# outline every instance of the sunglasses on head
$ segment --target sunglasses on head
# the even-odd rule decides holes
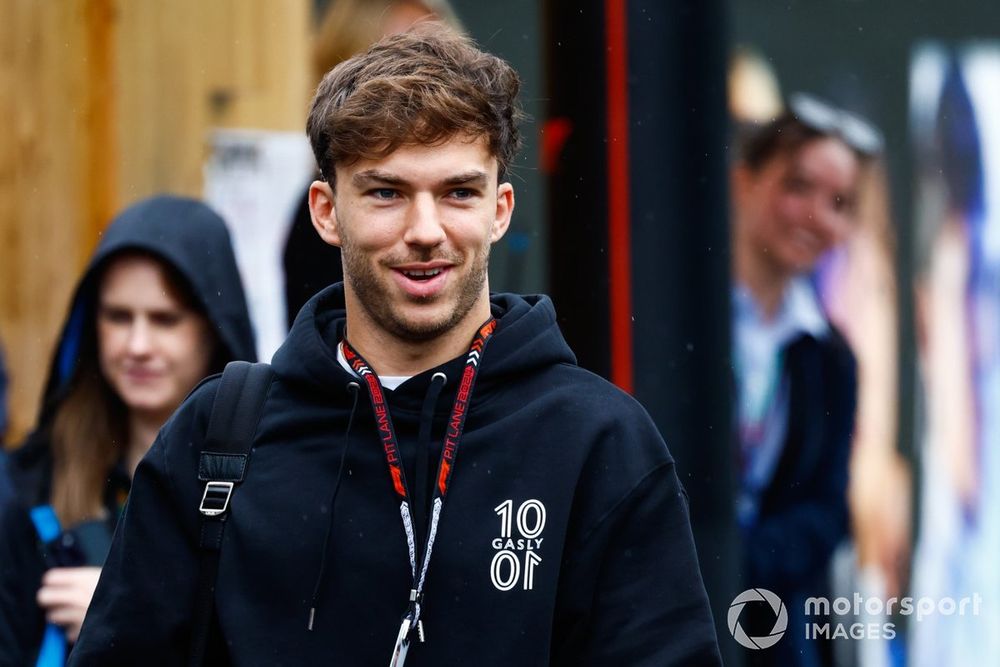
[[[811,95],[804,93],[793,93],[788,100],[788,109],[797,120],[807,127],[818,132],[839,138],[860,154],[870,157],[881,153],[884,143],[882,135],[873,125],[859,116],[835,107]]]

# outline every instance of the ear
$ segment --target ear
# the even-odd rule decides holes
[[[503,237],[509,227],[515,203],[512,183],[506,182],[498,185],[497,194],[497,201],[496,212],[490,237],[491,243],[495,243]]]
[[[323,241],[338,248],[341,244],[335,206],[335,193],[329,184],[323,181],[314,181],[309,187],[309,205],[312,222],[314,227]]]

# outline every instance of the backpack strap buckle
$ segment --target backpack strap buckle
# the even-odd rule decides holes
[[[212,481],[208,481],[199,508],[200,513],[208,517],[215,517],[220,515],[227,511],[234,487],[234,482]]]

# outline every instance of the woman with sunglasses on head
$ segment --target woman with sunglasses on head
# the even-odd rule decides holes
[[[68,645],[75,640],[92,596],[136,467],[165,421],[202,377],[220,371],[229,360],[255,358],[252,330],[228,232],[221,218],[204,204],[188,199],[161,195],[126,209],[106,230],[76,290],[52,363],[37,428],[7,462],[7,473],[17,498],[0,506],[0,665],[56,665],[64,663]]]
[[[746,132],[738,161],[732,167],[734,288],[733,297],[734,366],[736,373],[740,482],[737,515],[743,532],[746,586],[773,590],[786,605],[790,633],[770,649],[749,654],[750,664],[821,665],[828,662],[823,643],[803,636],[806,619],[803,612],[807,597],[828,595],[826,583],[831,556],[848,531],[847,485],[851,438],[854,426],[857,386],[854,355],[822,310],[810,276],[825,253],[842,243],[855,228],[858,192],[866,165],[881,149],[881,135],[865,121],[808,95],[791,96],[787,111],[769,123]],[[768,634],[775,621],[774,613],[755,619],[749,606],[740,624],[752,635]]]

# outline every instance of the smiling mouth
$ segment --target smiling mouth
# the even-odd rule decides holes
[[[446,286],[451,272],[454,266],[450,264],[436,262],[429,265],[405,265],[394,268],[397,284],[409,297],[423,301],[430,299],[439,295]]]
[[[814,233],[803,230],[795,230],[791,235],[792,240],[800,246],[804,246],[811,251],[819,249],[821,247],[822,243],[821,239]]]
[[[147,383],[157,381],[160,379],[161,374],[154,371],[142,371],[144,370],[137,371],[133,370],[131,371],[126,371],[125,375],[131,382],[142,383]]]
[[[401,273],[412,280],[421,281],[426,281],[431,279],[443,272],[441,268],[433,268],[435,269],[419,270],[401,270]]]

